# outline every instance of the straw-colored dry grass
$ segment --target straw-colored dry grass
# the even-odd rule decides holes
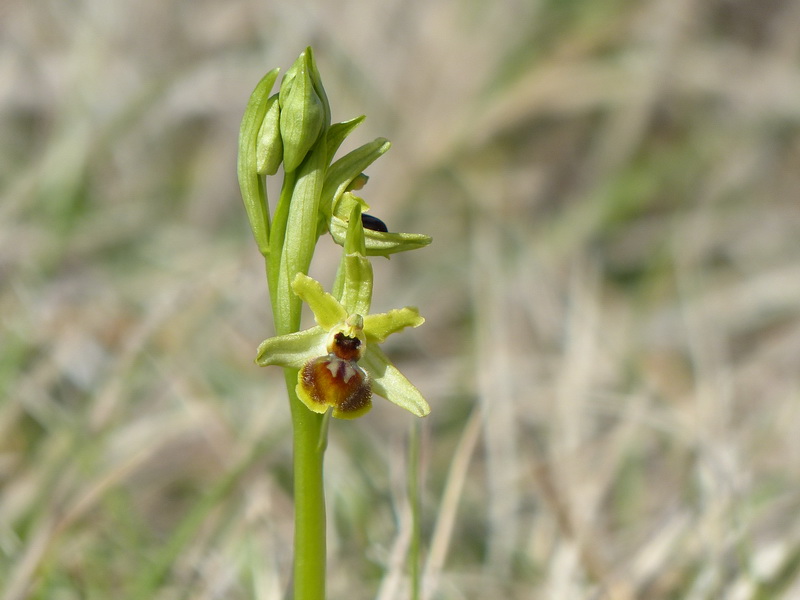
[[[337,121],[366,113],[356,144],[385,134],[395,148],[372,168],[365,198],[393,229],[433,234],[433,247],[376,264],[376,309],[416,303],[429,322],[386,348],[429,398],[434,411],[422,428],[425,599],[767,599],[800,597],[800,104],[800,3],[791,0],[455,2],[119,2],[6,2],[0,9],[0,591],[1,600],[282,598],[291,558],[290,431],[280,372],[253,366],[254,348],[270,331],[263,269],[240,205],[234,170],[239,118],[251,89],[268,68],[289,65],[306,44],[313,44]],[[355,422],[334,422],[327,465],[331,598],[409,598],[406,555],[411,519],[406,498],[406,441],[413,419],[380,402],[369,416]],[[324,241],[313,272],[328,281],[338,252]]]

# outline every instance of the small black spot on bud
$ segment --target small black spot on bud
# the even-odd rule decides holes
[[[362,224],[365,229],[369,229],[374,231],[383,232],[388,232],[388,228],[384,222],[376,217],[366,214],[361,214]]]

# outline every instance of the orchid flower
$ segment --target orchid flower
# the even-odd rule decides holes
[[[335,418],[350,419],[358,417],[370,410],[372,392],[421,417],[427,415],[431,409],[418,390],[391,362],[378,346],[390,335],[408,327],[416,327],[424,323],[416,308],[406,307],[379,314],[368,314],[371,297],[372,273],[367,258],[354,253],[345,256],[344,262],[346,271],[342,302],[323,290],[322,285],[311,277],[298,272],[292,283],[292,289],[313,311],[317,325],[307,330],[266,339],[259,347],[256,361],[260,366],[275,365],[299,369],[296,391],[301,401],[312,411],[323,414],[331,407]]]

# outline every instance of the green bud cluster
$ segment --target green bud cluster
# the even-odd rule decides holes
[[[363,121],[364,116],[331,125],[330,107],[311,48],[307,48],[284,75],[278,93],[270,94],[277,77],[278,69],[271,70],[259,83],[251,96],[242,123],[239,148],[239,181],[253,234],[261,252],[266,257],[277,248],[275,241],[270,241],[270,232],[279,234],[281,250],[285,240],[296,240],[296,231],[286,230],[289,206],[282,206],[285,195],[292,191],[287,186],[296,186],[301,178],[314,178],[301,187],[306,190],[318,191],[317,198],[309,199],[316,207],[314,230],[316,237],[330,231],[335,242],[343,246],[353,205],[358,202],[364,212],[370,208],[366,201],[352,194],[368,181],[363,171],[390,148],[390,142],[384,138],[378,138],[331,162],[337,150],[349,134]],[[383,256],[421,247],[430,243],[430,237],[422,234],[373,231],[368,229],[366,233],[366,254]],[[271,223],[263,177],[275,175],[282,164],[286,175],[282,194]],[[302,165],[314,161],[304,169]]]
[[[363,120],[364,116],[331,125],[331,110],[311,48],[307,48],[285,74],[276,93],[272,89],[278,77],[278,69],[272,70],[259,82],[249,100],[240,129],[238,169],[240,188],[253,234],[260,251],[267,260],[270,291],[274,302],[291,317],[290,322],[299,321],[300,302],[291,291],[291,281],[298,272],[307,273],[316,243],[321,235],[329,233],[337,244],[344,247],[354,207],[359,206],[358,216],[371,207],[354,193],[367,183],[365,170],[391,147],[387,139],[377,138],[334,160],[335,155],[343,142]],[[430,237],[422,234],[381,231],[369,228],[364,231],[364,256],[384,256],[425,246],[431,242]],[[270,211],[264,177],[275,175],[282,164],[284,173],[282,190],[274,210]]]

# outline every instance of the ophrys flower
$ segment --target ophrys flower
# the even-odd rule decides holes
[[[390,335],[408,327],[417,327],[425,321],[414,307],[406,307],[379,314],[367,314],[371,297],[371,271],[367,259],[357,253],[345,256],[347,275],[341,302],[324,291],[321,284],[307,275],[298,272],[292,283],[292,289],[313,311],[317,325],[307,330],[267,339],[260,345],[256,361],[260,366],[274,365],[300,369],[296,391],[302,402],[312,411],[323,414],[331,407],[335,418],[351,419],[363,415],[371,408],[372,392],[421,417],[427,415],[431,409],[418,390],[391,362],[378,346]],[[360,271],[362,275],[352,275]]]

